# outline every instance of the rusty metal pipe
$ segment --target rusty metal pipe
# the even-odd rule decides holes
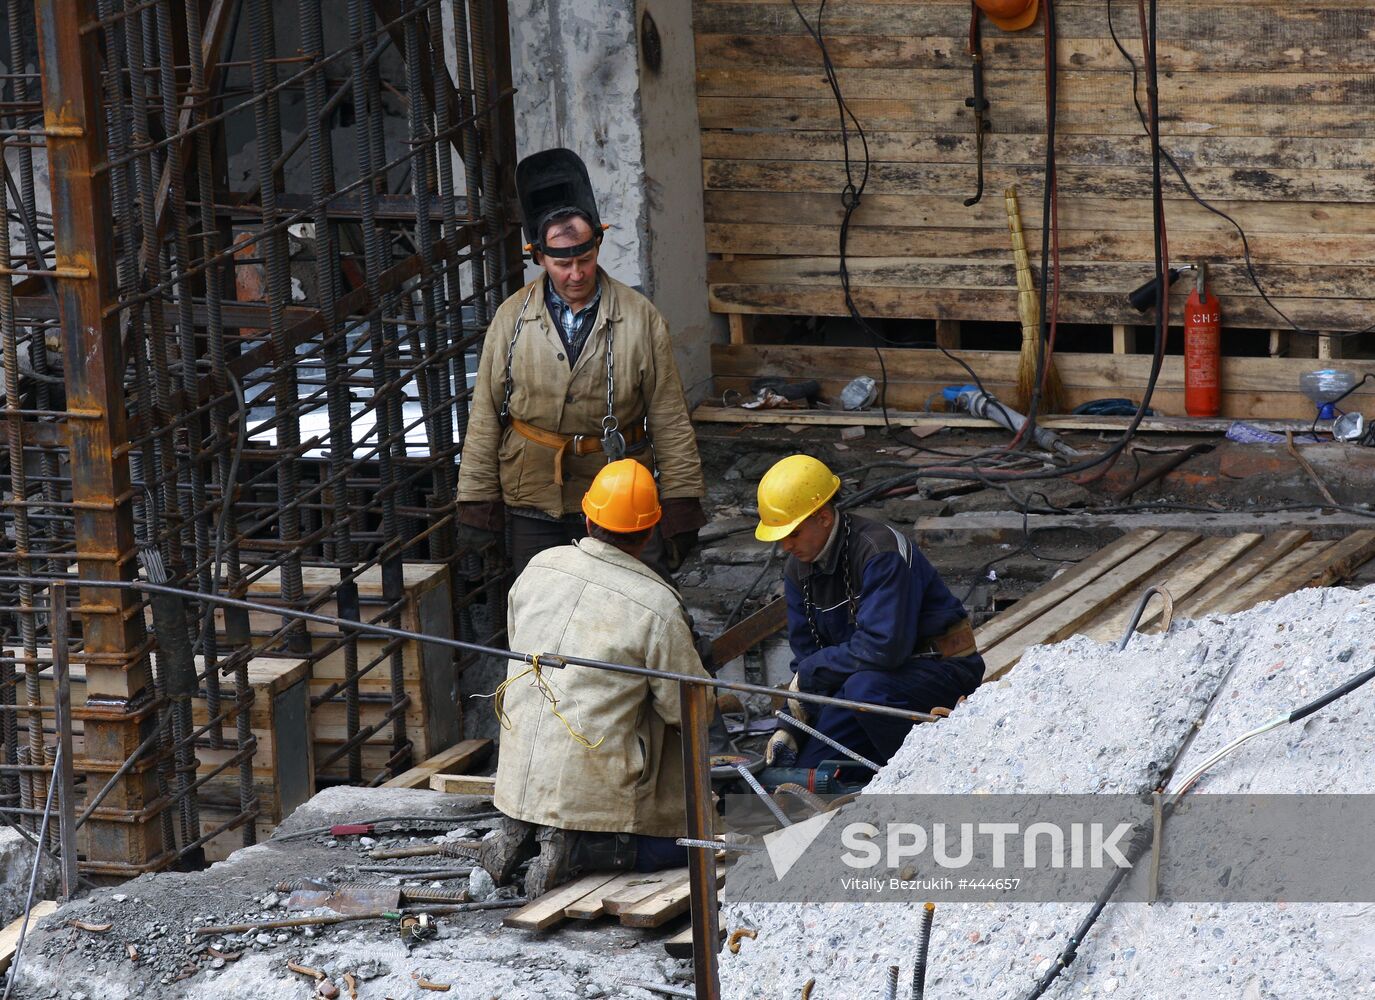
[[[681,725],[688,838],[708,841],[714,833],[707,730],[712,713],[705,687],[680,682]],[[701,847],[689,847],[689,875],[696,997],[700,1000],[721,1000],[717,951],[720,939],[717,894],[716,851]]]

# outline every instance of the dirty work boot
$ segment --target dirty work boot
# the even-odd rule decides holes
[[[589,833],[541,827],[536,835],[541,849],[539,855],[530,865],[526,877],[526,898],[533,901],[587,871],[607,871],[626,870],[634,867],[637,854],[636,838],[629,834]]]
[[[473,860],[476,866],[484,868],[498,886],[507,881],[517,865],[531,854],[530,849],[536,835],[537,826],[503,815],[497,822],[491,834],[477,844],[456,847],[451,850],[456,856]]]

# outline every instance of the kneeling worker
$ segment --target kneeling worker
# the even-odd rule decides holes
[[[979,686],[984,670],[967,612],[912,540],[887,524],[837,510],[834,500],[841,482],[821,461],[806,455],[793,455],[774,464],[758,485],[759,522],[755,537],[766,542],[778,542],[789,557],[783,570],[795,690],[922,712],[951,707]],[[913,723],[895,717],[825,706],[808,719],[796,715],[800,702],[789,702],[793,715],[840,743],[882,765],[899,749]],[[840,755],[826,744],[782,723],[767,747],[768,764],[809,768]]]
[[[474,851],[478,863],[500,883],[539,845],[526,877],[526,897],[534,899],[585,870],[653,870],[687,864],[687,851],[674,843],[687,832],[678,682],[575,665],[536,668],[513,661],[498,696],[497,713],[507,731],[501,738],[493,804],[508,818]],[[638,558],[662,514],[653,474],[636,460],[626,459],[603,466],[582,501],[588,537],[536,554],[509,592],[508,629],[511,647],[522,651],[561,654],[708,677],[698,658],[679,594]]]

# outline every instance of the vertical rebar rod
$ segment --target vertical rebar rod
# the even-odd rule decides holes
[[[167,532],[152,531],[152,539],[158,543],[171,578],[180,581],[184,564],[180,543],[182,528],[182,501],[179,495],[177,461],[171,435],[156,435],[153,444],[161,487],[160,513],[167,525]],[[147,85],[144,68],[147,64],[143,21],[147,10],[130,11],[123,33],[129,70],[131,113],[126,119],[130,132],[127,142],[133,152],[151,147]],[[160,296],[147,301],[146,339],[152,364],[152,407],[156,427],[171,427],[175,416],[172,409],[173,392],[163,300]],[[163,283],[162,256],[157,235],[155,207],[155,165],[151,153],[134,157],[133,164],[142,237],[140,259],[145,282],[153,286]],[[116,14],[124,10],[124,0],[115,0]],[[126,232],[126,239],[133,244],[133,232]],[[117,27],[111,30],[112,37],[120,34]]]
[[[165,167],[175,249],[173,276],[177,309],[179,363],[182,391],[188,404],[194,405],[199,393],[193,291],[184,273],[192,267],[191,228],[187,210],[186,177],[181,143],[172,143],[167,148]],[[190,508],[195,564],[198,568],[197,588],[204,593],[209,592],[211,583],[209,514],[201,449],[200,420],[192,420],[183,425],[182,432],[190,483]],[[176,72],[177,60],[171,0],[160,0],[155,11],[158,42],[163,128],[168,136],[178,133],[180,102],[177,92]],[[213,691],[218,702],[218,672],[213,661],[206,659],[207,691]]]
[[[57,784],[58,822],[57,829],[63,885],[63,901],[70,900],[78,887],[78,868],[73,760],[73,742],[70,681],[68,662],[70,623],[66,583],[56,582],[50,586],[55,730],[57,739],[54,780]]]
[[[423,38],[417,17],[409,17],[404,26],[405,50],[411,144],[419,147],[412,161],[412,187],[416,213],[416,246],[424,266],[433,274],[437,263],[434,241],[434,226],[431,216],[432,195],[437,185],[435,154],[449,155],[450,146],[445,138],[443,150],[437,150],[432,125],[430,98],[423,85],[425,60],[421,43],[428,44],[428,31]],[[419,336],[425,356],[436,360],[424,368],[417,379],[417,385],[427,385],[430,401],[424,404],[424,411],[433,415],[428,422],[431,454],[449,454],[453,445],[452,416],[452,393],[446,390],[448,379],[439,378],[444,366],[440,359],[447,342],[440,338],[438,323],[439,313],[438,280],[433,277],[420,283],[418,308]],[[447,507],[454,497],[454,465],[448,460],[439,462],[432,470],[434,492],[441,505]],[[402,11],[415,13],[419,10],[413,0],[405,0]],[[438,10],[430,12],[437,18]]]
[[[20,412],[24,405],[20,393],[18,347],[12,275],[0,273],[0,338],[3,342],[3,359],[7,437],[11,491],[16,502],[13,511],[14,554],[17,571],[26,576],[33,574],[29,556],[31,541],[27,502],[28,494]],[[37,660],[36,622],[34,612],[34,586],[24,581],[17,586],[20,608],[18,622],[25,663],[25,692],[27,704],[33,707],[28,714],[28,745],[30,759],[41,763],[43,754],[43,736],[42,717],[36,706],[41,704]],[[8,268],[12,259],[8,218],[8,188],[9,166],[4,143],[0,143],[0,263]],[[32,785],[36,778],[26,782],[21,776],[21,785]]]
[[[32,259],[36,270],[46,270],[48,265],[37,232],[37,202],[34,178],[34,157],[30,144],[22,142],[16,145],[20,199],[17,207],[23,220],[27,255]],[[23,107],[29,100],[27,64],[24,40],[28,20],[24,18],[25,4],[18,0],[8,0],[9,48],[15,108]],[[53,400],[47,376],[51,370],[43,327],[34,327],[29,330],[29,356],[35,374],[34,383],[35,408],[42,410],[51,409]],[[41,489],[45,501],[53,505],[59,500],[57,455],[46,448],[40,455]],[[60,538],[59,525],[55,519],[48,523],[44,532],[50,551],[55,549]],[[48,560],[47,567],[50,573],[62,572],[58,560]],[[16,113],[14,120],[15,128],[25,128],[24,119]]]
[[[395,295],[383,295],[379,278],[386,265],[384,244],[376,216],[376,191],[371,181],[359,187],[365,262],[365,282],[373,308],[368,318],[371,347],[371,366],[375,427],[379,444],[393,437],[401,428],[398,409],[388,405],[388,357],[395,352],[396,337],[384,318],[394,314]],[[355,114],[354,123],[360,177],[374,177],[374,130],[369,118],[380,128],[380,106],[372,105],[370,96],[376,92],[375,65],[368,65],[361,40],[371,37],[371,8],[362,0],[349,0],[347,5],[354,100],[367,114]],[[394,606],[401,596],[400,552],[395,547],[400,538],[396,506],[394,446],[388,443],[379,448],[378,468],[383,546],[394,546],[383,558],[383,590],[388,606]],[[404,666],[399,648],[391,655],[390,674],[393,704],[404,694]],[[392,722],[393,751],[398,753],[406,741],[404,713],[395,713]]]
[[[482,173],[481,205],[485,240],[495,251],[486,255],[486,278],[485,289],[490,312],[494,313],[501,302],[503,285],[506,279],[499,243],[503,235],[498,190],[496,138],[497,89],[492,78],[492,59],[488,50],[491,20],[487,5],[492,0],[470,0],[470,29],[475,108],[482,145],[481,169]],[[511,264],[519,269],[520,260]]]
[[[291,294],[288,256],[284,232],[274,231],[259,237],[259,250],[265,260],[270,331],[277,360],[273,368],[276,444],[288,457],[277,463],[278,502],[282,513],[278,525],[280,541],[286,550],[280,573],[282,599],[290,606],[301,607],[303,595],[298,465],[293,456],[300,443],[295,350],[286,337],[285,309]],[[272,0],[248,0],[252,78],[254,92],[269,96],[253,106],[262,227],[267,230],[278,222],[277,181],[273,167],[281,152],[281,125],[274,63]],[[304,627],[296,622],[287,635],[293,652],[308,652],[310,639]]]
[[[321,116],[326,101],[324,68],[305,79],[306,117],[311,194],[315,206],[315,248],[317,293],[325,326],[324,362],[329,419],[332,438],[329,463],[330,477],[336,484],[330,492],[335,560],[350,567],[358,557],[351,537],[347,476],[353,461],[353,448],[350,399],[343,372],[348,356],[347,339],[337,314],[339,260],[337,246],[325,199],[334,189],[334,167],[330,143]],[[358,678],[357,632],[349,631],[345,641],[344,660],[346,740],[354,741],[361,724]],[[316,62],[325,57],[321,0],[298,0],[304,56]],[[357,620],[359,613],[358,590],[347,569],[340,569],[341,582],[335,604],[340,617]],[[362,781],[362,745],[357,742],[350,747],[347,764],[350,783]]]
[[[474,84],[471,66],[471,45],[466,0],[451,0],[457,79],[458,112],[464,123],[460,133],[463,159],[467,214],[473,220],[480,218],[481,205],[480,182],[482,171],[481,145],[477,122],[474,116]],[[489,318],[486,269],[486,244],[483,227],[475,222],[469,226],[470,240],[470,270],[473,291],[472,302],[476,327],[485,327]],[[467,406],[460,408],[460,436],[466,432]],[[466,362],[460,376],[460,385],[466,385]]]
[[[10,650],[0,650],[0,657],[4,658],[0,663],[0,743],[3,747],[4,759],[7,763],[17,763],[18,741],[17,714],[12,710],[16,704],[17,680],[14,665],[10,660],[11,654]],[[19,773],[7,771],[0,775],[0,796],[6,806],[19,806]]]

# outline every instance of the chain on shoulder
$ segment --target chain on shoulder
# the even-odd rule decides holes
[[[521,332],[527,307],[538,282],[533,282],[520,308],[508,346],[505,368],[504,396],[500,412],[500,418],[503,423],[509,418],[509,410],[514,388],[513,370],[514,354],[519,336]]]

